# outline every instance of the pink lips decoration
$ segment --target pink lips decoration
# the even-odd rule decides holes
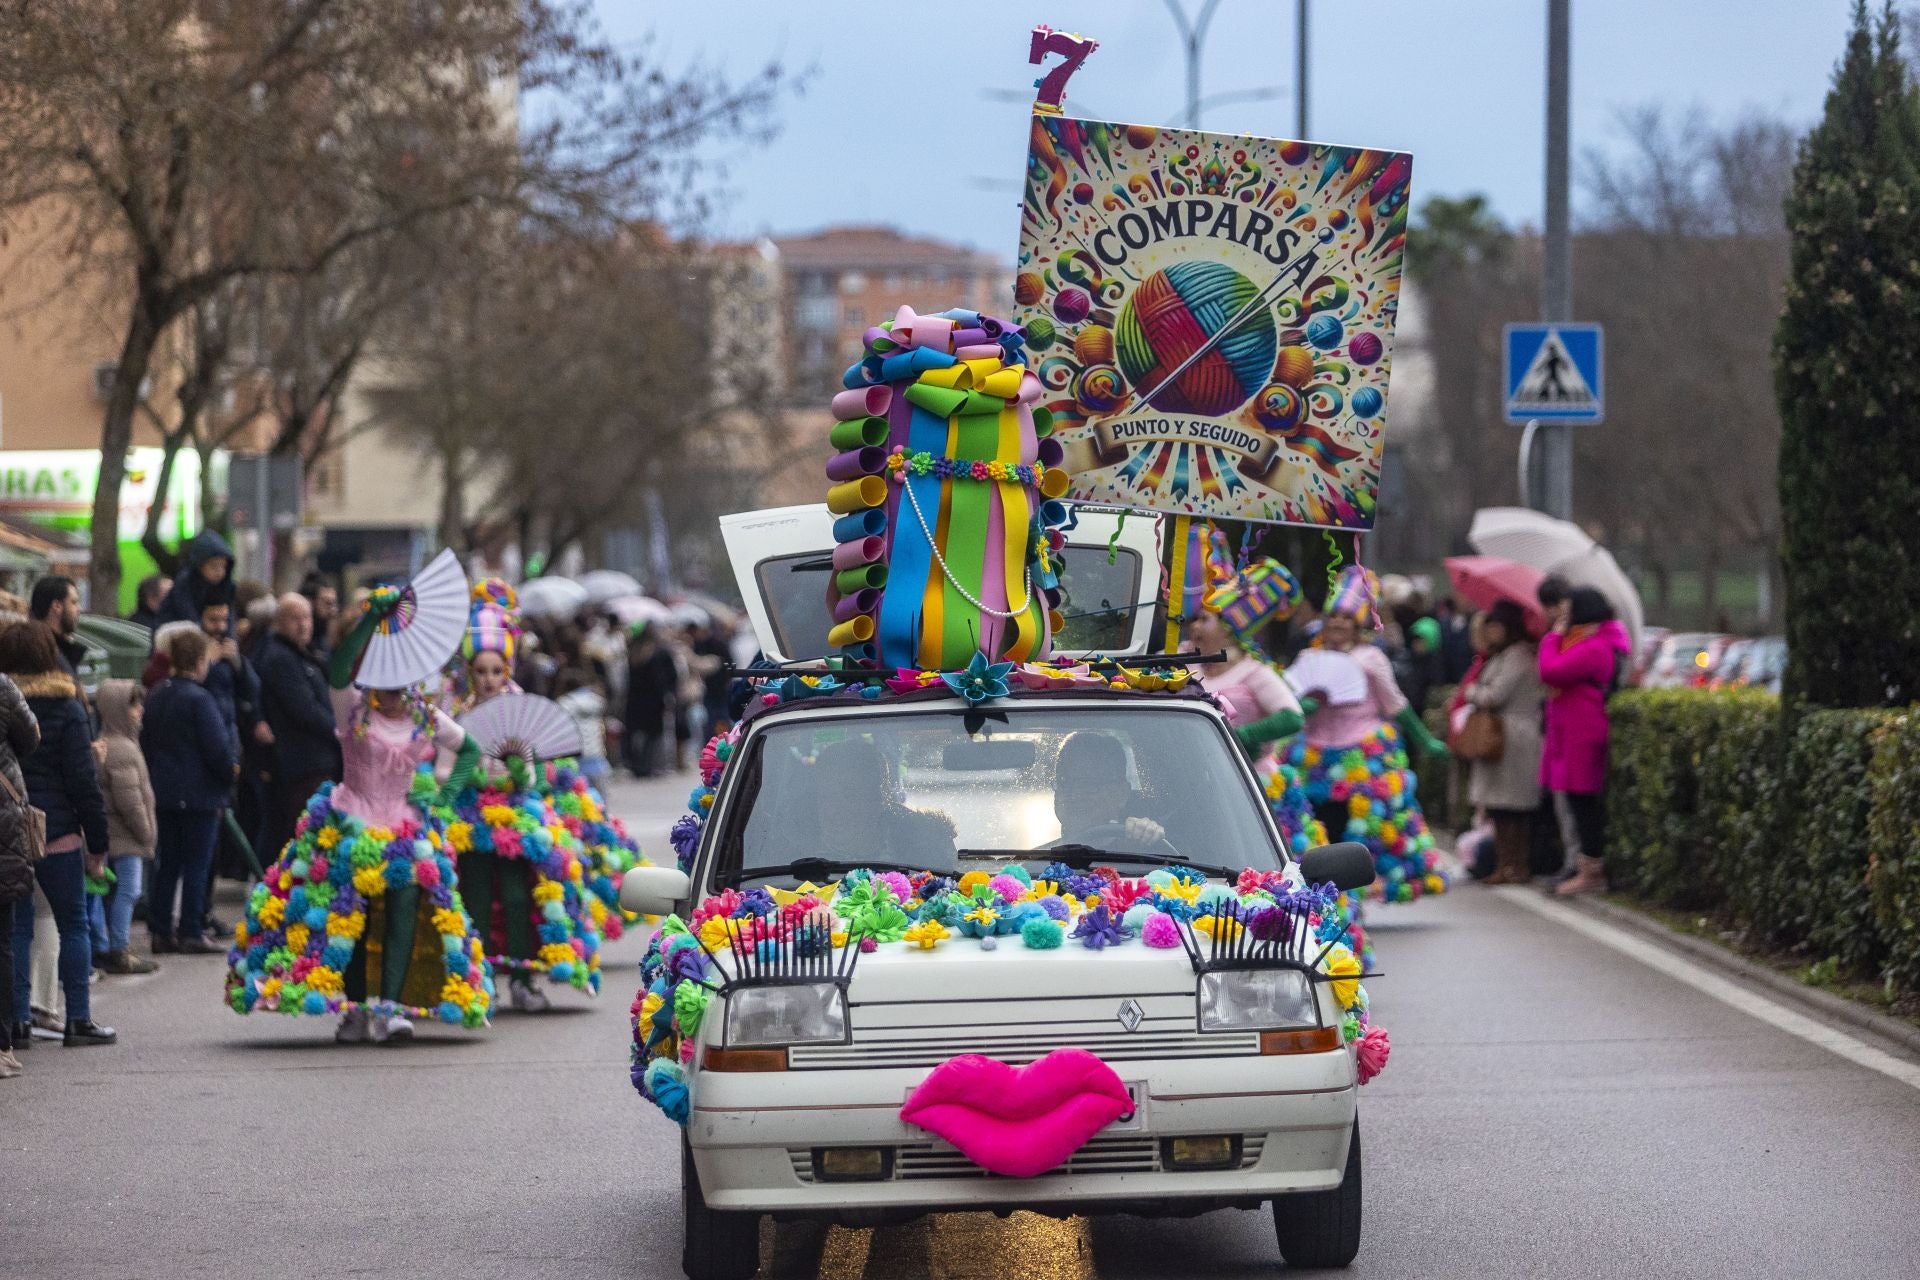
[[[978,1054],[959,1055],[941,1064],[915,1089],[900,1112],[902,1120],[926,1129],[951,1143],[979,1167],[1003,1176],[1034,1177],[1057,1167],[1102,1129],[1131,1110],[1134,1104],[1125,1085],[1109,1065],[1085,1049],[1059,1048],[1025,1067],[1017,1068]]]

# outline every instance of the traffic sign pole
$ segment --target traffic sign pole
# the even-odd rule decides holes
[[[1570,0],[1547,0],[1547,28],[1546,175],[1541,318],[1549,322],[1571,321],[1573,312],[1569,223],[1569,168]],[[1536,499],[1522,491],[1529,504],[1557,518],[1571,520],[1573,512],[1572,437],[1569,423],[1542,424],[1538,433],[1543,459],[1543,491]]]

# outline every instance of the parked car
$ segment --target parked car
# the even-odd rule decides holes
[[[1787,658],[1786,639],[1782,636],[1767,636],[1740,640],[1729,646],[1718,663],[1711,683],[1713,687],[1742,687],[1763,689],[1775,693],[1779,692]]]
[[[1711,678],[1722,656],[1735,637],[1714,633],[1674,633],[1662,641],[1641,682],[1643,686],[1651,688],[1705,686]]]

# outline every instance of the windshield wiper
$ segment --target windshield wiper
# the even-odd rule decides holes
[[[828,876],[833,873],[862,869],[899,872],[911,875],[929,869],[901,863],[869,859],[832,859],[821,857],[807,857],[772,866],[738,869],[721,878],[720,883],[731,886],[750,880],[789,876],[811,880]]]
[[[1223,867],[1193,861],[1181,856],[1147,852],[1138,853],[1105,849],[1084,843],[1073,842],[1026,850],[998,849],[964,849],[960,851],[960,858],[1004,858],[1010,860],[1045,862],[1054,860],[1079,869],[1086,869],[1105,861],[1161,866],[1177,866],[1188,867],[1227,880],[1233,879],[1237,873]]]

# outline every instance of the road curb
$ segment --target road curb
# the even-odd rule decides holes
[[[1841,997],[1809,986],[1741,956],[1720,945],[1673,930],[1653,918],[1632,909],[1589,896],[1575,895],[1556,898],[1557,902],[1598,917],[1656,943],[1671,948],[1727,976],[1748,982],[1812,1014],[1868,1032],[1920,1056],[1920,1029]]]

